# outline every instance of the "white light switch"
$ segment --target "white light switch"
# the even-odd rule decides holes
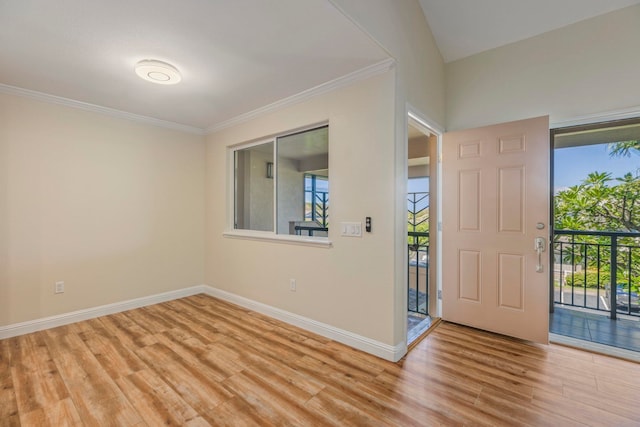
[[[341,222],[341,235],[347,237],[362,237],[362,222]]]

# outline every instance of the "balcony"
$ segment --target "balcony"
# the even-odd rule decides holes
[[[560,230],[555,230],[554,237],[553,301],[554,305],[549,330],[554,333],[592,342],[640,352],[640,233]]]
[[[408,309],[407,317],[408,325],[408,343],[412,342],[431,326],[431,320],[429,316],[429,227],[429,192],[410,192],[407,199],[408,237],[408,287],[407,291],[408,299],[407,303]]]
[[[431,323],[428,311],[429,301],[429,232],[408,232],[408,305],[408,343],[412,342],[428,329]]]

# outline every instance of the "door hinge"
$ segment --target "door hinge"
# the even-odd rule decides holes
[[[437,298],[438,300],[442,300],[442,290],[437,290]]]

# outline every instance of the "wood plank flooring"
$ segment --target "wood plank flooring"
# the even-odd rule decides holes
[[[640,425],[637,397],[640,393],[640,365],[559,346],[540,346],[443,322],[399,363],[390,363],[297,328],[204,295],[199,295],[0,341],[0,426],[156,426],[160,425],[297,426],[354,425],[387,426],[477,425],[624,426]]]

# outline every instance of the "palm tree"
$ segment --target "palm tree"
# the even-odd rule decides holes
[[[637,154],[640,154],[640,140],[632,140],[628,141],[623,141],[617,142],[610,144],[610,156],[615,157],[631,157],[631,153],[634,152]]]

